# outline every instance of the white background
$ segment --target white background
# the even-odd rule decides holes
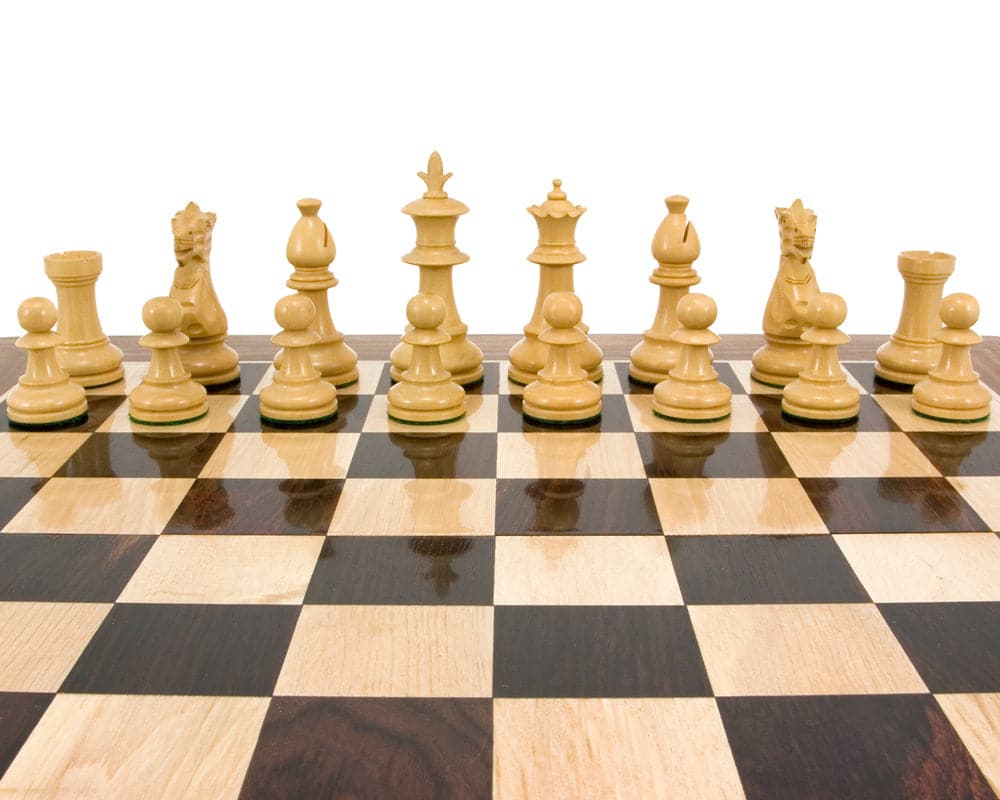
[[[398,260],[412,247],[414,229],[399,209],[425,189],[415,174],[437,148],[454,176],[446,188],[472,210],[457,223],[458,244],[472,259],[454,270],[459,310],[473,332],[515,332],[531,317],[538,269],[525,260],[538,235],[526,206],[544,201],[552,177],[561,177],[571,200],[588,208],[578,224],[578,244],[589,259],[577,268],[576,287],[593,333],[639,333],[651,322],[656,300],[649,246],[669,193],[685,193],[702,245],[700,289],[717,298],[719,332],[756,332],[779,257],[774,207],[800,197],[820,216],[813,262],[822,290],[840,292],[849,302],[848,333],[892,332],[903,294],[895,256],[902,249],[935,249],[957,254],[957,270],[945,290],[975,293],[983,309],[979,333],[1000,335],[996,232],[1000,220],[997,25],[970,3],[600,3],[348,3],[229,4],[177,1],[157,4],[5,3],[0,14],[0,228],[5,289],[0,296],[0,335],[17,335],[16,307],[28,295],[55,295],[43,272],[43,254],[68,249],[96,249],[105,254],[97,301],[107,333],[140,334],[142,302],[169,289],[173,268],[170,217],[192,199],[218,214],[211,271],[234,333],[273,333],[273,307],[291,270],[283,255],[299,197],[317,196],[338,248],[331,302],[336,325],[350,334],[400,332],[407,298],[417,290],[417,269]]]

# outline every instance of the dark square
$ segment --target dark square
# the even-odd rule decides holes
[[[881,378],[876,378],[874,370],[875,362],[842,362],[842,367],[854,377],[865,390],[871,394],[912,394],[912,387],[882,380]]]
[[[77,693],[260,696],[271,695],[299,615],[299,606],[147,604],[119,604],[114,606],[79,658],[59,691]]]
[[[345,432],[361,432],[372,401],[371,395],[340,394],[337,398],[338,407],[336,416],[331,420],[318,424],[287,426],[279,426],[263,421],[260,416],[260,399],[258,394],[249,396],[230,426],[229,432],[246,433],[258,433],[264,431],[302,431],[322,433]]]
[[[925,455],[942,474],[953,476],[1000,476],[1000,432],[974,432],[962,431],[961,426],[957,424],[955,432],[910,432],[909,436]]]
[[[496,534],[641,534],[662,532],[648,480],[642,479],[502,479],[497,481],[495,530]]]
[[[355,450],[348,472],[348,478],[493,478],[496,474],[497,441],[495,433],[444,433],[418,428],[412,432],[362,433]]]
[[[0,601],[71,602],[102,603],[114,602],[156,540],[155,536],[35,534],[0,535]]]
[[[655,387],[632,380],[629,376],[630,361],[617,361],[614,365],[624,394],[652,394]],[[721,382],[730,388],[733,394],[746,394],[746,391],[729,362],[715,361],[713,365]]]
[[[482,380],[477,383],[465,387],[466,393],[476,395],[495,395],[499,393],[499,362],[493,361],[485,361],[483,364],[484,375]]]
[[[2,692],[0,696],[0,777],[6,771],[48,707],[54,695],[36,693]]]
[[[53,477],[146,478],[156,477],[173,478],[197,477],[222,439],[223,433],[181,433],[157,431],[138,433],[93,433],[70,457]]]
[[[490,699],[326,698],[280,697],[272,699],[239,796],[245,800],[257,798],[454,798],[487,798],[491,796],[493,764],[492,704]]]
[[[196,479],[164,529],[164,533],[227,533],[282,534],[326,533],[343,487],[344,479]]]
[[[967,693],[1000,692],[1000,602],[965,602],[957,603],[880,604],[879,609],[932,693]]]
[[[794,473],[774,439],[770,433],[690,433],[640,432],[635,435],[648,478],[674,477],[678,478],[773,477],[794,477]]]
[[[73,432],[93,432],[104,423],[107,419],[122,403],[127,401],[127,396],[123,394],[107,395],[101,395],[87,394],[88,407],[87,418],[78,424],[58,429]],[[12,430],[6,412],[6,401],[0,405],[0,432],[6,432]],[[124,381],[122,385],[124,389]]]
[[[2,489],[0,493],[0,529],[7,525],[10,521],[38,492],[48,480],[44,478],[0,478],[0,485]]]
[[[918,478],[892,477],[888,478],[803,478],[799,481],[831,533],[902,532],[973,532],[990,530],[945,478]]]
[[[236,381],[224,385],[206,387],[209,394],[232,395],[251,395],[267,372],[271,365],[270,361],[262,362],[240,362],[240,375]]]
[[[871,396],[863,394],[860,398],[860,412],[858,418],[849,425],[824,423],[810,424],[785,417],[781,410],[781,396],[756,394],[750,396],[756,409],[765,423],[768,430],[772,432],[796,432],[822,430],[836,430],[866,432],[897,432],[899,428]]]
[[[946,798],[956,800],[995,798],[980,771],[934,699],[928,695],[865,695],[859,696],[747,697],[718,698],[717,702],[747,800],[885,800],[889,798]]]
[[[391,376],[391,361],[386,361],[383,366],[374,394],[386,394],[393,383]]]
[[[523,397],[519,395],[500,395],[498,406],[498,431],[503,432],[557,432],[561,430],[579,432],[632,432],[633,429],[624,396],[620,395],[604,395],[602,399],[602,408],[601,415],[597,420],[581,425],[544,425],[525,418],[522,413]]]
[[[831,536],[821,535],[795,536],[737,536],[666,537],[672,561],[683,598],[687,604],[854,603],[871,601]]]
[[[684,606],[496,606],[494,614],[494,697],[636,697],[711,696],[711,690],[687,610]]]
[[[305,597],[305,602],[311,604],[446,605],[489,605],[493,599],[494,537],[399,536],[379,537],[337,536],[326,539]]]

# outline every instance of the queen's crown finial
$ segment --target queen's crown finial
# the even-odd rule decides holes
[[[451,178],[453,173],[444,173],[442,160],[438,152],[434,150],[429,158],[427,171],[417,173],[427,186],[427,190],[422,196],[427,199],[443,199],[449,197],[443,187],[446,181]]]

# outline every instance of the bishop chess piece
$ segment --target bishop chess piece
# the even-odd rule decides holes
[[[802,340],[802,334],[806,327],[806,314],[810,301],[820,292],[810,261],[813,250],[817,219],[815,214],[797,198],[790,208],[775,208],[781,237],[781,254],[778,271],[765,309],[762,326],[766,343],[752,355],[751,377],[764,384],[781,388],[797,377],[804,367],[809,354],[809,343]]]
[[[288,426],[316,424],[334,418],[338,408],[337,393],[333,384],[323,379],[320,372],[311,359],[311,349],[320,339],[320,335],[312,328],[316,315],[315,307],[309,297],[303,294],[295,294],[280,299],[275,307],[275,319],[282,330],[271,338],[271,342],[283,349],[283,358],[271,384],[260,391],[260,416],[267,423]]]
[[[665,199],[668,212],[655,233],[651,248],[658,265],[648,280],[659,287],[659,301],[653,324],[643,335],[643,340],[632,349],[630,356],[629,378],[638,383],[653,386],[666,379],[669,372],[678,362],[681,344],[673,340],[672,335],[680,326],[677,314],[678,303],[700,279],[692,265],[700,253],[700,243],[694,227],[685,214],[689,199],[680,195],[673,195]]]
[[[720,337],[708,329],[717,318],[717,306],[713,299],[703,294],[686,294],[678,303],[676,315],[680,328],[673,332],[672,339],[680,347],[677,363],[654,389],[653,410],[656,415],[673,420],[693,422],[711,422],[728,417],[731,412],[731,388],[720,382],[712,364],[713,360],[710,347],[720,341]]]
[[[940,303],[940,317],[945,326],[936,333],[935,338],[942,346],[940,360],[913,389],[912,410],[919,415],[947,422],[975,422],[987,419],[990,413],[991,394],[981,381],[971,362],[971,347],[982,342],[982,338],[971,329],[978,320],[980,311],[978,303],[970,294],[956,293],[945,297]]]
[[[539,232],[538,244],[527,260],[539,265],[539,286],[532,318],[524,327],[524,336],[509,352],[508,378],[516,384],[529,385],[547,363],[548,347],[539,337],[545,326],[543,308],[546,300],[553,292],[574,292],[573,266],[586,258],[575,244],[575,229],[579,218],[587,209],[568,202],[566,193],[561,189],[562,181],[556,178],[545,202],[540,206],[532,206],[527,209],[535,219]],[[587,371],[588,379],[595,382],[603,379],[602,351],[587,335],[589,329],[581,320],[577,326],[583,335],[578,349],[580,365]]]
[[[183,310],[179,302],[169,297],[158,297],[145,302],[142,311],[142,319],[151,332],[139,339],[139,344],[151,349],[151,359],[148,371],[129,397],[129,418],[135,422],[156,425],[179,424],[196,420],[207,415],[206,388],[191,379],[191,375],[183,368],[179,350],[189,339],[179,330],[183,320]]]
[[[837,357],[838,347],[849,342],[850,338],[838,328],[846,319],[847,305],[841,296],[831,293],[819,293],[810,302],[805,320],[810,326],[802,335],[802,340],[812,346],[808,361],[798,378],[784,387],[781,406],[784,415],[805,421],[833,424],[848,424],[858,418],[860,407],[859,391],[848,383]]]
[[[409,301],[406,310],[409,325],[401,340],[411,347],[410,366],[403,372],[400,382],[391,387],[388,393],[388,416],[395,421],[413,424],[441,424],[461,418],[465,413],[465,390],[453,380],[450,372],[443,367],[440,348],[451,339],[442,327],[447,315],[446,302],[436,295],[418,294]]]
[[[183,314],[180,330],[190,339],[180,350],[181,362],[193,379],[205,386],[219,386],[236,382],[239,377],[239,358],[237,353],[226,344],[228,325],[226,316],[214,288],[210,272],[210,259],[212,234],[216,220],[216,214],[202,212],[197,204],[191,202],[173,217],[172,228],[177,264],[169,296],[181,303]]]
[[[442,365],[460,386],[470,386],[483,380],[482,350],[467,338],[468,327],[460,318],[453,292],[452,266],[467,262],[470,257],[456,248],[455,229],[458,217],[468,212],[468,207],[448,195],[443,186],[453,173],[444,173],[441,157],[434,151],[429,158],[427,172],[417,173],[428,187],[422,197],[406,205],[401,211],[413,218],[417,233],[415,247],[401,259],[420,268],[419,293],[439,296],[444,302],[445,316],[440,328],[450,337],[440,347]],[[410,364],[412,355],[411,346],[404,335],[400,344],[392,351],[390,375],[394,381],[399,381]]]
[[[601,387],[588,378],[587,370],[580,365],[581,345],[588,339],[580,327],[583,310],[581,300],[571,292],[554,292],[547,297],[543,306],[543,316],[548,326],[539,335],[539,339],[548,349],[546,365],[538,372],[537,378],[524,388],[522,409],[525,417],[535,422],[558,425],[586,423],[599,418],[602,407]]]
[[[86,420],[88,405],[83,387],[73,382],[57,362],[56,348],[62,341],[62,337],[51,330],[57,321],[56,306],[47,298],[35,297],[22,302],[18,310],[18,321],[26,333],[16,340],[16,347],[27,351],[27,366],[24,374],[7,400],[7,416],[13,428],[42,429],[72,425]]]

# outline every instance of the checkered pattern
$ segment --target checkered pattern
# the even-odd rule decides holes
[[[734,393],[730,420],[689,426],[653,416],[650,392],[628,383],[626,363],[605,364],[603,418],[587,428],[551,430],[523,421],[519,387],[507,382],[503,364],[487,364],[485,382],[469,394],[467,418],[432,430],[387,421],[388,367],[365,361],[358,384],[339,393],[339,417],[317,429],[284,431],[261,424],[257,391],[270,380],[269,364],[244,363],[241,386],[210,395],[208,417],[173,429],[150,429],[128,422],[126,394],[141,377],[141,365],[128,365],[125,383],[92,392],[87,423],[62,432],[0,431],[0,794],[189,797],[713,797],[781,798],[994,797],[1000,783],[1000,405],[986,422],[952,427],[912,415],[908,397],[877,386],[869,363],[845,364],[862,393],[861,418],[845,430],[812,429],[782,418],[778,393],[749,380],[749,361],[715,365]]]

